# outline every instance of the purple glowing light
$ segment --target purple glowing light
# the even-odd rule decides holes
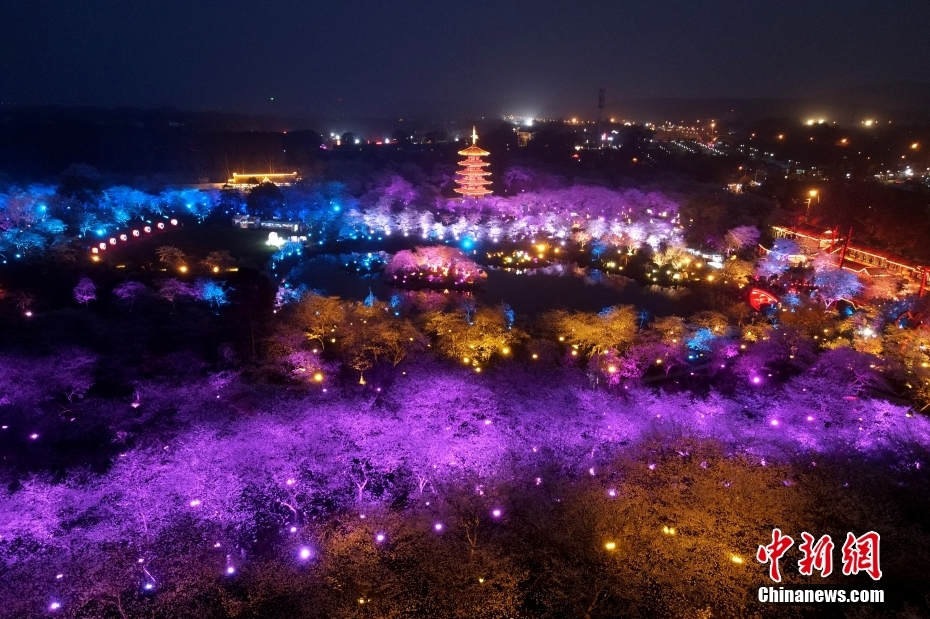
[[[235,574],[236,570],[237,569],[233,566],[231,565],[226,568],[226,573],[227,575],[231,575]]]
[[[778,427],[780,422],[779,421],[778,419],[774,419],[774,418],[769,421],[770,425],[774,427]]]
[[[381,543],[385,541],[386,537],[387,536],[383,533],[379,533],[375,535],[375,540],[377,543]]]
[[[809,422],[814,420],[814,417],[812,415],[808,415],[806,418]]]
[[[492,517],[495,518],[500,518],[502,515],[502,510],[499,508],[494,508],[491,512]]]
[[[757,376],[753,376],[751,380],[751,382],[755,385],[760,385],[762,381],[761,377]]]
[[[440,532],[443,530],[444,526],[441,522],[438,522],[434,523],[433,527],[436,532]]]
[[[201,500],[197,499],[193,499],[189,502],[189,506],[193,508],[198,506],[201,505]]]
[[[154,584],[150,582],[148,582],[143,585],[143,589],[147,591],[150,591],[154,589]]]
[[[305,561],[310,559],[313,555],[312,550],[308,547],[304,546],[299,549],[298,555],[301,560]]]
[[[615,488],[611,488],[607,490],[607,495],[611,498],[616,498],[617,494],[617,490]]]
[[[37,433],[33,433],[29,435],[29,438],[32,440],[36,440],[39,438],[39,434]]]
[[[49,608],[50,611],[56,611],[60,609],[61,607],[61,603],[57,601],[54,601],[50,603]]]

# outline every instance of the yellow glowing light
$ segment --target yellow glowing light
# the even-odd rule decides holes
[[[90,259],[94,262],[100,262],[101,258],[97,255],[93,255]]]
[[[809,197],[813,198],[817,196],[818,194],[818,190],[816,189],[812,189],[808,191],[808,193]]]
[[[785,137],[783,133],[780,133],[776,136],[779,141],[784,140],[784,136]]]
[[[911,150],[918,150],[920,146],[919,142],[912,142],[910,146]]]
[[[604,548],[609,551],[613,551],[616,550],[617,546],[616,542],[610,541],[606,542],[605,541]]]
[[[313,380],[317,382],[322,382],[324,378],[323,374],[320,372],[316,372],[313,376]]]
[[[186,265],[182,265],[177,269],[182,273],[186,273],[188,272],[188,268]]]
[[[607,371],[612,374],[617,372],[617,367],[613,365],[611,365],[607,367]]]
[[[713,282],[715,278],[714,279],[714,275],[710,274],[712,275],[708,275],[706,279],[707,279],[708,282]]]
[[[578,355],[578,351],[576,350],[572,350],[571,352],[572,356],[576,356]]]
[[[655,362],[657,365],[661,365],[663,362],[664,361],[660,358],[657,358],[655,361]]]
[[[218,266],[215,266],[211,268],[213,273],[218,273],[220,272],[220,268]]]
[[[742,564],[745,562],[744,561],[740,556],[736,555],[731,555],[730,559],[733,563],[738,564]]]
[[[538,358],[539,357],[537,353],[533,353],[532,356],[532,358],[533,360],[537,360]]]
[[[479,583],[482,583],[486,580],[482,577],[479,577],[478,580]]]
[[[558,340],[561,342],[563,342],[565,341],[565,337],[563,336],[559,336]]]
[[[677,530],[675,527],[663,526],[663,533],[667,535],[675,535],[677,534]]]
[[[475,367],[475,372],[477,373],[481,373],[482,369],[481,367]]]
[[[470,362],[470,358],[466,356],[462,358],[463,363],[467,364]]]

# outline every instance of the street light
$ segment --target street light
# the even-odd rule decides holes
[[[809,216],[810,207],[812,202],[815,197],[818,201],[818,205],[820,202],[820,195],[818,189],[811,189],[807,192],[808,196],[806,203],[806,210],[805,217]]]

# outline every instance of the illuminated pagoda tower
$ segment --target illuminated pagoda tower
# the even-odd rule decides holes
[[[471,197],[476,198],[493,193],[487,186],[492,182],[488,178],[492,172],[482,169],[490,164],[481,158],[491,154],[477,146],[477,134],[474,127],[471,135],[472,144],[457,153],[465,158],[458,163],[463,168],[456,172],[456,186],[454,191],[462,195],[466,198]]]

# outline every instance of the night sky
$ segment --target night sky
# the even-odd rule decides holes
[[[239,2],[175,1],[50,2],[5,0],[4,35],[0,40],[0,99],[5,105],[54,104],[157,106],[313,117],[375,117],[464,114],[583,115],[595,108],[598,87],[606,87],[609,101],[629,97],[796,97],[899,81],[928,80],[927,60],[930,56],[930,3],[864,0],[793,2],[568,2],[540,1],[324,2]]]

